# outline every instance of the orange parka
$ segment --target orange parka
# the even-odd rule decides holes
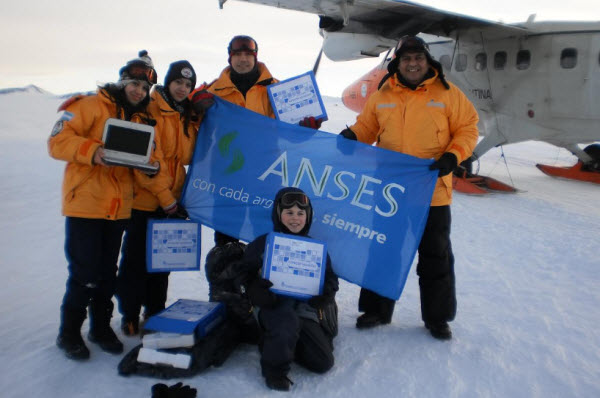
[[[439,159],[443,153],[448,152],[455,154],[459,163],[470,157],[478,139],[478,115],[473,105],[459,88],[448,82],[450,89],[446,89],[438,78],[438,72],[434,69],[435,75],[422,83],[414,90],[402,85],[394,75],[376,92],[371,95],[362,111],[357,117],[356,123],[349,128],[356,134],[358,141],[370,144],[375,143],[379,147],[418,157]],[[440,206],[452,204],[452,173],[438,179],[430,206]]]
[[[138,210],[153,211],[160,206],[164,208],[174,203],[180,198],[186,175],[185,165],[189,165],[192,158],[199,122],[194,120],[187,125],[187,136],[184,132],[184,121],[180,113],[171,107],[155,87],[151,94],[151,101],[148,107],[149,112],[156,121],[155,132],[156,153],[160,164],[160,170],[157,176],[149,177],[139,171],[135,172],[136,178],[134,203],[133,208]]]
[[[269,117],[274,118],[275,116],[268,97],[267,86],[279,81],[273,78],[266,66],[262,62],[257,62],[259,73],[259,77],[256,83],[248,91],[245,98],[232,81],[231,82],[230,73],[231,67],[229,66],[224,69],[219,76],[210,86],[207,90],[212,93],[230,102],[255,112]]]
[[[105,123],[108,118],[124,118],[123,114],[117,114],[117,106],[105,89],[99,89],[96,95],[82,96],[68,100],[66,106],[60,106],[65,111],[56,124],[48,141],[48,148],[50,156],[56,159],[66,161],[62,190],[62,213],[66,216],[97,219],[115,220],[130,218],[133,201],[133,174],[131,170],[124,167],[104,166],[92,164],[93,157],[98,147],[102,146],[102,137]],[[135,113],[129,121],[140,123],[150,123],[149,115]]]

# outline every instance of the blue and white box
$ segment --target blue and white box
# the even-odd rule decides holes
[[[328,119],[327,115],[315,78],[314,73],[311,71],[292,78],[267,86],[269,98],[276,117],[278,120],[292,124],[297,124],[306,117],[312,116],[316,119],[322,118],[324,120]]]
[[[209,302],[185,299],[180,299],[161,312],[149,318],[144,325],[144,329],[162,332],[185,334],[195,334],[195,338],[201,338],[205,336],[225,319],[225,306],[219,302]]]
[[[146,264],[148,272],[194,271],[200,270],[201,224],[189,220],[173,219],[149,219],[147,226],[146,251]]]
[[[262,271],[263,278],[271,281],[274,285],[269,289],[278,294],[285,295],[304,300],[314,296],[322,294],[327,257],[326,243],[306,237],[290,235],[272,232],[268,235],[265,250]]]

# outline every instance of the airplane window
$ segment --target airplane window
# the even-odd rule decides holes
[[[517,53],[516,68],[520,70],[524,70],[529,68],[531,59],[531,55],[529,50],[521,50]]]
[[[475,58],[475,70],[478,71],[482,71],[486,69],[487,67],[487,55],[484,53],[478,53]]]
[[[500,51],[495,53],[494,58],[494,69],[498,70],[502,70],[505,66],[507,61],[507,53],[504,51]]]
[[[458,54],[456,65],[455,67],[457,72],[458,71],[461,72],[466,70],[467,66],[467,55],[465,54]]]
[[[577,63],[577,50],[574,48],[567,48],[562,50],[561,55],[560,64],[562,68],[567,69],[571,69],[575,67]]]
[[[451,69],[451,60],[450,56],[446,54],[447,55],[442,55],[439,60],[442,65],[444,69],[449,70]]]

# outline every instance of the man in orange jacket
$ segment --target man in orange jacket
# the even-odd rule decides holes
[[[271,118],[275,117],[268,95],[267,86],[278,81],[272,75],[264,63],[257,61],[258,44],[251,36],[239,35],[232,38],[228,46],[228,66],[222,71],[219,77],[207,86],[197,89],[191,96],[196,108],[202,113],[202,107],[206,108],[212,105],[211,95],[216,95],[227,101],[255,112]],[[215,230],[215,246],[222,247],[231,242],[237,242],[238,239]]]
[[[418,157],[436,159],[429,169],[439,170],[439,177],[433,195],[425,228],[418,250],[418,269],[422,318],[431,335],[438,339],[450,339],[452,335],[448,322],[454,319],[456,311],[454,260],[450,240],[452,185],[452,170],[461,162],[470,156],[478,140],[478,115],[473,105],[457,87],[445,80],[441,64],[432,58],[427,44],[419,37],[407,36],[402,39],[393,59],[388,66],[388,73],[377,92],[371,95],[354,125],[342,131],[341,136]],[[365,313],[357,319],[356,326],[361,329],[391,322],[395,301],[363,288],[359,300],[359,310]]]
[[[134,174],[129,168],[108,166],[103,161],[104,152],[102,139],[105,122],[110,118],[114,118],[153,125],[154,121],[147,111],[149,89],[156,81],[156,74],[146,52],[140,52],[140,57],[130,61],[121,68],[119,82],[100,87],[95,95],[73,97],[58,109],[64,111],[53,129],[48,142],[49,153],[53,158],[66,161],[62,194],[62,213],[66,216],[65,233],[65,253],[67,258],[69,275],[61,308],[61,322],[56,344],[69,358],[79,360],[89,358],[90,353],[81,336],[81,327],[86,317],[88,306],[90,314],[90,329],[88,340],[99,345],[102,350],[112,353],[122,353],[123,347],[110,325],[113,309],[112,297],[115,291],[117,263],[123,232],[132,211]]]
[[[203,86],[194,91],[190,96],[198,113],[202,113],[213,104],[212,96],[216,95],[227,101],[255,112],[271,118],[276,118],[268,96],[267,85],[279,82],[271,74],[265,64],[257,60],[258,44],[252,37],[245,35],[238,35],[231,39],[228,46],[228,66],[222,71],[219,77],[207,86]],[[231,242],[237,242],[237,239],[215,230],[215,243],[217,247],[222,247]],[[321,126],[323,120],[312,117],[307,117],[298,124],[302,126],[317,129]]]

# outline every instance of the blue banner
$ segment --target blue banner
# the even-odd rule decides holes
[[[294,186],[303,189],[313,201],[314,214],[310,235],[327,243],[335,272],[344,279],[393,299],[399,299],[421,238],[438,172],[427,170],[432,160],[418,158],[340,138],[335,135],[274,120],[216,98],[216,103],[208,111],[200,127],[192,164],[188,171],[182,202],[192,219],[226,234],[248,241],[273,230],[271,218],[272,200],[281,187]]]

